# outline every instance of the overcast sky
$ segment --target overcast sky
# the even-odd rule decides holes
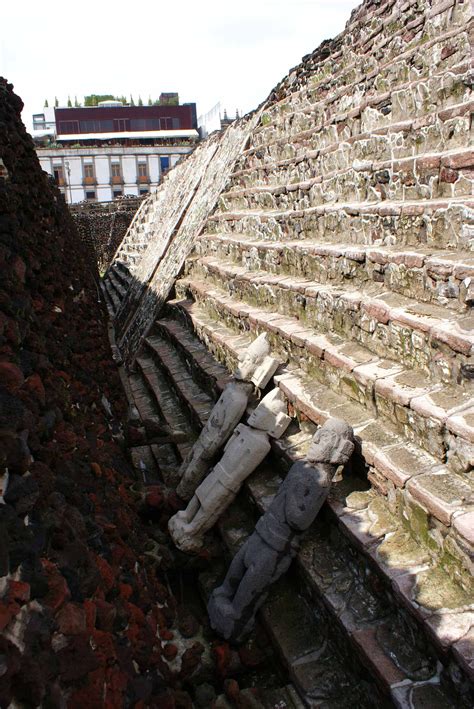
[[[162,91],[178,91],[181,102],[196,101],[198,115],[206,112],[218,102],[233,116],[236,108],[244,113],[256,107],[287,72],[325,39],[330,38],[342,31],[352,9],[361,3],[355,0],[211,0],[165,2],[161,0],[101,0],[73,3],[62,0],[2,2],[0,49],[0,74],[10,81],[25,103],[23,119],[30,131],[32,113],[40,112],[47,97],[51,106],[56,95],[61,105],[66,105],[68,95],[82,102],[84,95],[92,93],[133,96],[136,102],[140,94],[145,104],[149,95],[156,99]]]

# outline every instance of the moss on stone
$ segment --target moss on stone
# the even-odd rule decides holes
[[[472,593],[468,593],[460,585],[455,583],[446,572],[446,571],[440,568],[432,568],[418,574],[415,592],[415,598],[416,602],[428,609],[435,610],[439,610],[443,608],[457,608],[469,605],[472,601]]]
[[[422,565],[430,561],[430,557],[426,550],[409,534],[400,530],[388,535],[378,548],[377,553],[382,562],[391,568],[407,568]]]

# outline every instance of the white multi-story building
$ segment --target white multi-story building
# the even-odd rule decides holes
[[[54,178],[68,203],[76,203],[84,201],[110,201],[123,195],[140,196],[154,190],[160,182],[164,172],[175,165],[182,156],[192,151],[197,140],[195,104],[146,106],[125,106],[115,101],[108,101],[93,107],[44,109],[43,113],[33,115],[33,135],[37,143],[37,152],[42,168]]]
[[[189,153],[193,148],[184,146],[120,146],[90,147],[36,148],[42,168],[55,178],[56,182],[68,203],[77,203],[85,200],[110,201],[123,195],[143,195],[156,189],[161,180],[162,174],[175,165],[182,155]]]

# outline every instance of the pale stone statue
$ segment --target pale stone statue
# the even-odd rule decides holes
[[[202,430],[198,439],[182,464],[178,472],[179,483],[176,490],[177,494],[184,500],[189,500],[192,496],[197,487],[211,467],[213,458],[231,435],[246,409],[252,389],[252,384],[260,388],[264,388],[278,367],[279,362],[270,356],[270,347],[265,333],[256,338],[239,361],[239,365],[234,376],[237,381],[233,381],[228,384],[214,407],[210,417]]]
[[[240,642],[253,628],[255,614],[265,599],[270,585],[286,572],[298,550],[301,534],[311,525],[328,495],[332,479],[339,465],[345,464],[349,459],[354,448],[352,428],[343,421],[331,419],[319,429],[313,438],[305,460],[297,462],[293,465],[266,512],[257,523],[254,533],[250,536],[233,559],[223,584],[214,590],[210,598],[208,609],[211,625],[224,639]]]
[[[180,481],[176,489],[177,494],[184,500],[189,500],[192,496],[197,487],[211,467],[213,458],[232,433],[245,411],[247,406],[249,397],[253,389],[253,385],[245,381],[231,381],[225,388],[215,405],[207,422],[190,452],[183,462],[178,472]]]
[[[268,383],[278,367],[279,361],[270,356],[270,345],[267,339],[266,333],[263,333],[254,340],[245,353],[243,358],[239,359],[239,365],[234,374],[235,378],[247,381],[251,381],[257,388],[264,389]]]
[[[238,493],[244,481],[263,460],[270,449],[269,437],[279,438],[285,431],[291,420],[286,413],[287,407],[283,394],[276,388],[263,399],[250,416],[247,425],[239,424],[225,447],[223,456],[210,473],[197,488],[186,509],[177,513],[169,520],[169,530],[175,544],[182,550],[188,552],[195,552],[201,549],[205,532],[212,528],[216,522]]]

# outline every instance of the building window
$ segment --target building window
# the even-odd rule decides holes
[[[70,134],[79,133],[79,121],[59,121],[59,134]]]
[[[114,130],[119,132],[124,131],[128,131],[130,123],[129,119],[114,119]]]
[[[149,189],[146,187],[141,187],[139,190],[139,194],[141,195],[145,195],[149,193]]]
[[[96,198],[96,194],[95,190],[85,191],[86,200],[90,201],[94,201]]]
[[[111,184],[122,184],[123,180],[121,172],[121,167],[120,163],[111,163],[111,168],[110,166],[111,174]]]
[[[123,190],[114,189],[113,192],[113,198],[115,199],[121,197],[123,194]]]
[[[147,177],[147,163],[138,163],[138,175],[141,177]]]
[[[94,173],[93,164],[84,164],[84,177],[87,178],[94,178]]]
[[[54,179],[57,185],[59,186],[63,186],[64,184],[64,177],[63,166],[61,165],[53,165],[53,171]]]
[[[168,156],[164,157],[160,157],[160,161],[161,171],[163,172],[169,169],[170,165],[170,160]]]

